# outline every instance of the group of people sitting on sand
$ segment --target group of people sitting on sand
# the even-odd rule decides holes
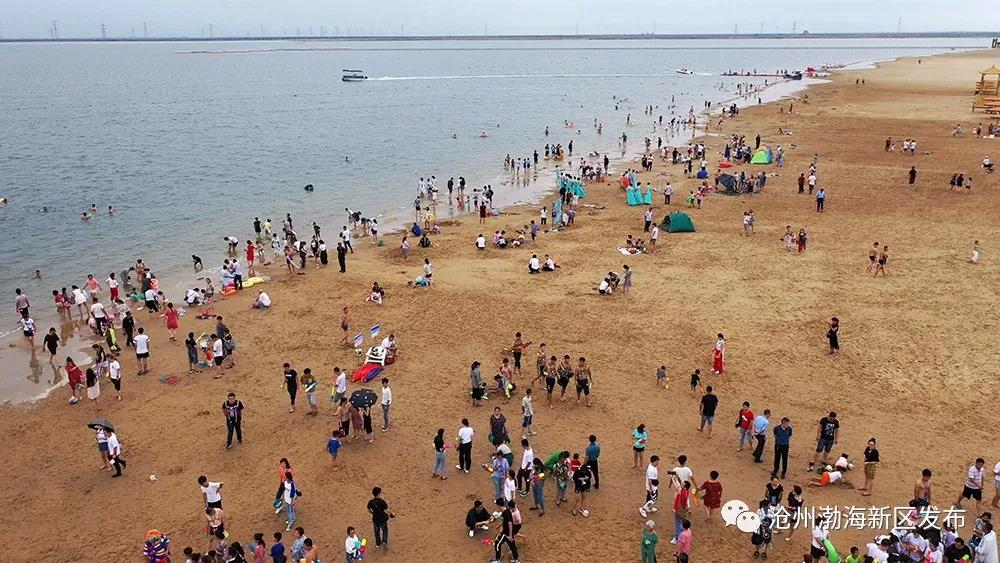
[[[544,262],[540,261],[536,254],[533,254],[528,264],[528,269],[530,274],[537,274],[541,272],[553,272],[559,267],[548,254],[544,254]]]

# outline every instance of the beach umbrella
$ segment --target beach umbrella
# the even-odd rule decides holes
[[[369,389],[358,389],[351,394],[350,399],[350,403],[354,406],[359,408],[372,406],[378,401],[378,397],[376,393]]]
[[[100,418],[90,421],[87,425],[90,429],[95,429],[102,428],[114,432],[114,428],[113,424],[104,418]]]

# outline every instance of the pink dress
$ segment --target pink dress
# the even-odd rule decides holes
[[[166,322],[166,327],[171,330],[175,330],[179,328],[179,317],[177,312],[173,309],[168,308],[165,312]]]

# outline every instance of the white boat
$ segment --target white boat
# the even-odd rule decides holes
[[[688,69],[684,68],[679,68],[681,69],[675,69],[675,72],[679,74],[690,75],[694,73]]]
[[[362,81],[367,80],[367,77],[362,70],[350,69],[343,69],[342,81],[347,82],[358,82]]]

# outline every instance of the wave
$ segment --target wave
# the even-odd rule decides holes
[[[506,74],[484,75],[459,75],[437,76],[386,76],[373,78],[369,80],[384,81],[415,80],[455,80],[478,79],[503,79],[526,78],[594,78],[645,77],[657,77],[661,78],[676,76],[669,73],[560,73],[556,74]]]

